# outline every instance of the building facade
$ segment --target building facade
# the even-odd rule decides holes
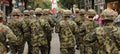
[[[120,12],[120,0],[81,0],[83,1],[79,3],[81,3],[81,8],[83,8],[87,10],[90,9],[95,9],[99,15],[104,9],[109,8],[110,8],[117,12]]]

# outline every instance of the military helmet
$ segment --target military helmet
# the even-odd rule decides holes
[[[50,9],[43,9],[43,14],[47,15],[45,14],[51,14]]]
[[[63,14],[64,9],[60,9],[58,12],[59,14]]]
[[[87,15],[91,16],[95,16],[97,14],[95,10],[91,9],[89,9],[87,13]]]
[[[36,8],[35,10],[35,14],[42,14],[42,9],[40,8]]]
[[[79,9],[77,7],[75,10],[75,13],[79,13]]]
[[[35,13],[35,11],[34,10],[30,10],[30,15],[34,15]]]
[[[72,13],[72,11],[68,10],[64,10],[63,12],[63,16],[70,16]]]
[[[116,12],[113,10],[108,8],[106,9],[101,13],[102,19],[103,20],[114,20],[116,17]]]
[[[30,11],[28,10],[24,10],[23,13],[25,15],[30,15]]]
[[[86,13],[85,9],[80,9],[79,14],[85,14]]]
[[[21,11],[18,9],[13,9],[11,14],[14,15],[21,15]]]

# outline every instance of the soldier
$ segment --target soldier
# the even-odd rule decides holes
[[[58,23],[62,20],[63,20],[63,15],[62,17],[63,13],[63,9],[60,9],[58,12],[58,18],[56,20],[56,25],[55,25],[56,27]]]
[[[28,44],[29,50],[28,54],[39,54],[39,46],[43,44],[47,44],[45,42],[46,40],[44,36],[44,33],[42,27],[41,27],[36,19],[37,18],[30,18],[30,14],[28,10],[25,10],[24,13],[24,17],[25,15],[24,22],[28,25],[24,26],[24,31],[23,29],[24,33],[24,38],[28,41]],[[28,39],[26,39],[26,38],[27,38]]]
[[[116,13],[111,9],[108,8],[104,10],[101,15],[102,17],[103,26],[98,26],[100,27],[94,28],[96,29],[92,31],[91,34],[91,35],[85,37],[84,40],[89,43],[93,43],[93,42],[97,41],[97,42],[99,45],[99,54],[118,54],[118,49],[116,43],[115,39],[116,40],[118,39],[115,37],[119,37],[118,33],[119,33],[118,27],[117,29],[113,24],[113,22],[115,18],[116,17],[114,13]]]
[[[116,35],[115,36],[116,40],[115,38],[116,44],[116,45],[120,52],[120,35],[119,37],[120,33],[119,35],[120,31],[119,32],[120,28],[120,15],[117,15],[119,16],[115,19],[114,23],[117,28],[118,28],[118,31],[114,34],[118,34]]]
[[[84,41],[84,37],[89,36],[87,35],[91,35],[87,33],[90,33],[95,27],[99,26],[93,21],[93,18],[96,14],[95,10],[91,9],[89,9],[87,13],[88,17],[87,19],[86,17],[86,19],[82,24],[80,27],[80,34],[79,32],[81,39],[80,37],[81,41],[79,41],[83,44],[80,44],[81,50],[80,48],[81,52],[80,50],[81,54],[94,54],[96,53],[92,51],[95,51],[93,49],[93,45],[91,44],[89,44]],[[96,50],[96,52],[97,52],[97,51]]]
[[[17,38],[16,37],[9,27],[3,24],[3,16],[4,16],[2,11],[0,9],[0,54],[7,54],[7,50],[6,46],[9,44],[16,44]],[[9,41],[6,41],[7,40]]]
[[[48,21],[52,28],[55,26],[55,20],[53,16],[52,17],[51,13],[49,9],[43,9],[43,16],[45,16],[45,17]]]
[[[74,10],[75,14],[74,12],[74,16],[73,20],[79,16],[79,9],[77,8]]]
[[[62,17],[63,13],[63,10],[65,9],[62,9],[58,10],[58,19],[55,21],[60,22],[58,21],[63,20],[63,15]]]
[[[78,30],[77,26],[75,22],[70,20],[69,17],[72,13],[70,10],[64,10],[63,17],[64,15],[64,20],[61,20],[56,28],[57,29],[56,32],[57,33],[59,34],[60,42],[60,48],[61,54],[75,54],[75,48],[74,50],[75,44],[75,42],[74,37],[75,39],[74,35],[77,35]]]
[[[34,10],[30,10],[30,18],[35,18],[35,11]]]
[[[24,44],[25,44],[27,40],[28,46],[28,54],[31,54],[31,44],[30,43],[31,39],[30,41],[31,37],[31,27],[30,23],[31,23],[30,15],[30,11],[29,10],[25,10],[23,11],[24,17],[23,22],[25,23],[23,33],[24,31]]]
[[[39,44],[40,51],[41,49],[41,54],[47,54],[48,52],[48,47],[47,38],[47,34],[51,32],[51,30],[52,30],[50,25],[47,19],[43,16],[42,17],[43,12],[42,14],[42,9],[40,8],[36,8],[35,10],[36,18],[38,22],[42,28],[45,34],[44,37],[45,39],[41,41],[40,46]]]
[[[81,10],[77,9],[75,11],[76,12],[76,17],[75,18],[73,18],[73,21],[75,21],[79,29],[81,27],[81,24],[83,23],[85,18],[84,17],[85,14],[86,14],[86,11],[84,9],[80,9]],[[82,52],[83,49],[82,43],[81,42],[83,42],[83,40],[82,40],[83,36],[80,36],[81,34],[79,34],[80,35],[75,38],[76,39],[76,45],[77,45],[76,49],[79,49],[79,48],[81,49],[81,52]],[[81,44],[81,45],[80,44]],[[81,46],[81,47],[80,46]],[[82,53],[81,53],[82,54]]]
[[[29,25],[31,36],[30,34],[30,39],[31,53],[34,54],[39,54],[39,46],[46,45],[47,43],[46,44],[47,41],[45,37],[44,31],[43,30],[41,26],[38,21],[38,20],[35,19],[37,18],[31,18],[28,25]],[[40,48],[41,50],[41,54],[46,54],[42,52],[47,48]],[[35,12],[36,14],[36,9]],[[38,11],[38,10],[37,9],[37,11]],[[38,15],[39,15],[39,14],[38,13]]]
[[[21,11],[18,9],[13,9],[11,15],[12,13],[13,18],[11,19],[10,20],[7,24],[12,30],[17,37],[17,45],[11,44],[10,46],[11,50],[11,54],[16,54],[18,51],[18,54],[22,54],[24,49],[24,44],[23,46],[24,42],[24,37],[23,33],[24,35],[23,31],[23,27],[24,25],[22,21],[22,18],[20,18],[21,14]]]
[[[47,19],[51,27],[52,27],[52,31],[50,32],[48,32],[46,33],[48,45],[48,54],[50,54],[51,45],[50,47],[51,44],[52,34],[55,24],[55,20],[53,16],[52,17],[51,13],[49,9],[43,9],[43,17]]]
[[[64,11],[63,13],[64,10],[63,9],[59,9],[58,12],[58,18],[56,20],[55,30],[56,34],[58,30],[57,28],[59,25],[60,21],[64,20],[63,15]],[[59,35],[59,34],[58,33],[58,35]]]

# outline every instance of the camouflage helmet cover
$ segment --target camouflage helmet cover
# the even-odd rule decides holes
[[[13,9],[11,14],[14,15],[21,15],[21,11],[18,9]]]
[[[35,10],[35,14],[42,14],[42,9],[40,8],[36,8]]]
[[[68,10],[64,10],[63,12],[63,16],[70,16],[72,13],[72,11]]]
[[[75,10],[75,13],[79,13],[79,9],[77,7]]]
[[[28,10],[24,10],[23,13],[25,15],[30,15],[30,11]]]
[[[59,14],[63,14],[64,9],[59,9],[58,12]]]
[[[114,10],[107,8],[109,9],[105,9],[101,14],[102,18],[102,20],[114,20],[116,17],[116,12]]]
[[[85,9],[80,9],[79,13],[80,11],[80,14],[85,14],[86,13]]]
[[[34,10],[30,10],[30,15],[36,14],[35,13],[35,11]]]
[[[96,15],[96,11],[92,9],[89,9],[87,13],[87,15],[91,16],[95,16]]]
[[[50,9],[43,9],[43,14],[51,14]]]

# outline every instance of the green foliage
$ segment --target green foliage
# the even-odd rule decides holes
[[[34,9],[38,7],[43,8],[43,9],[46,8],[51,8],[51,1],[49,0],[32,0],[28,1],[28,6],[32,6],[33,9],[34,7]]]
[[[51,2],[47,0],[47,1],[42,2],[40,5],[40,7],[44,9],[47,8],[51,8]]]
[[[68,8],[69,9],[73,7],[73,4],[76,4],[78,0],[59,0],[58,3],[60,6],[60,7],[64,8]]]

